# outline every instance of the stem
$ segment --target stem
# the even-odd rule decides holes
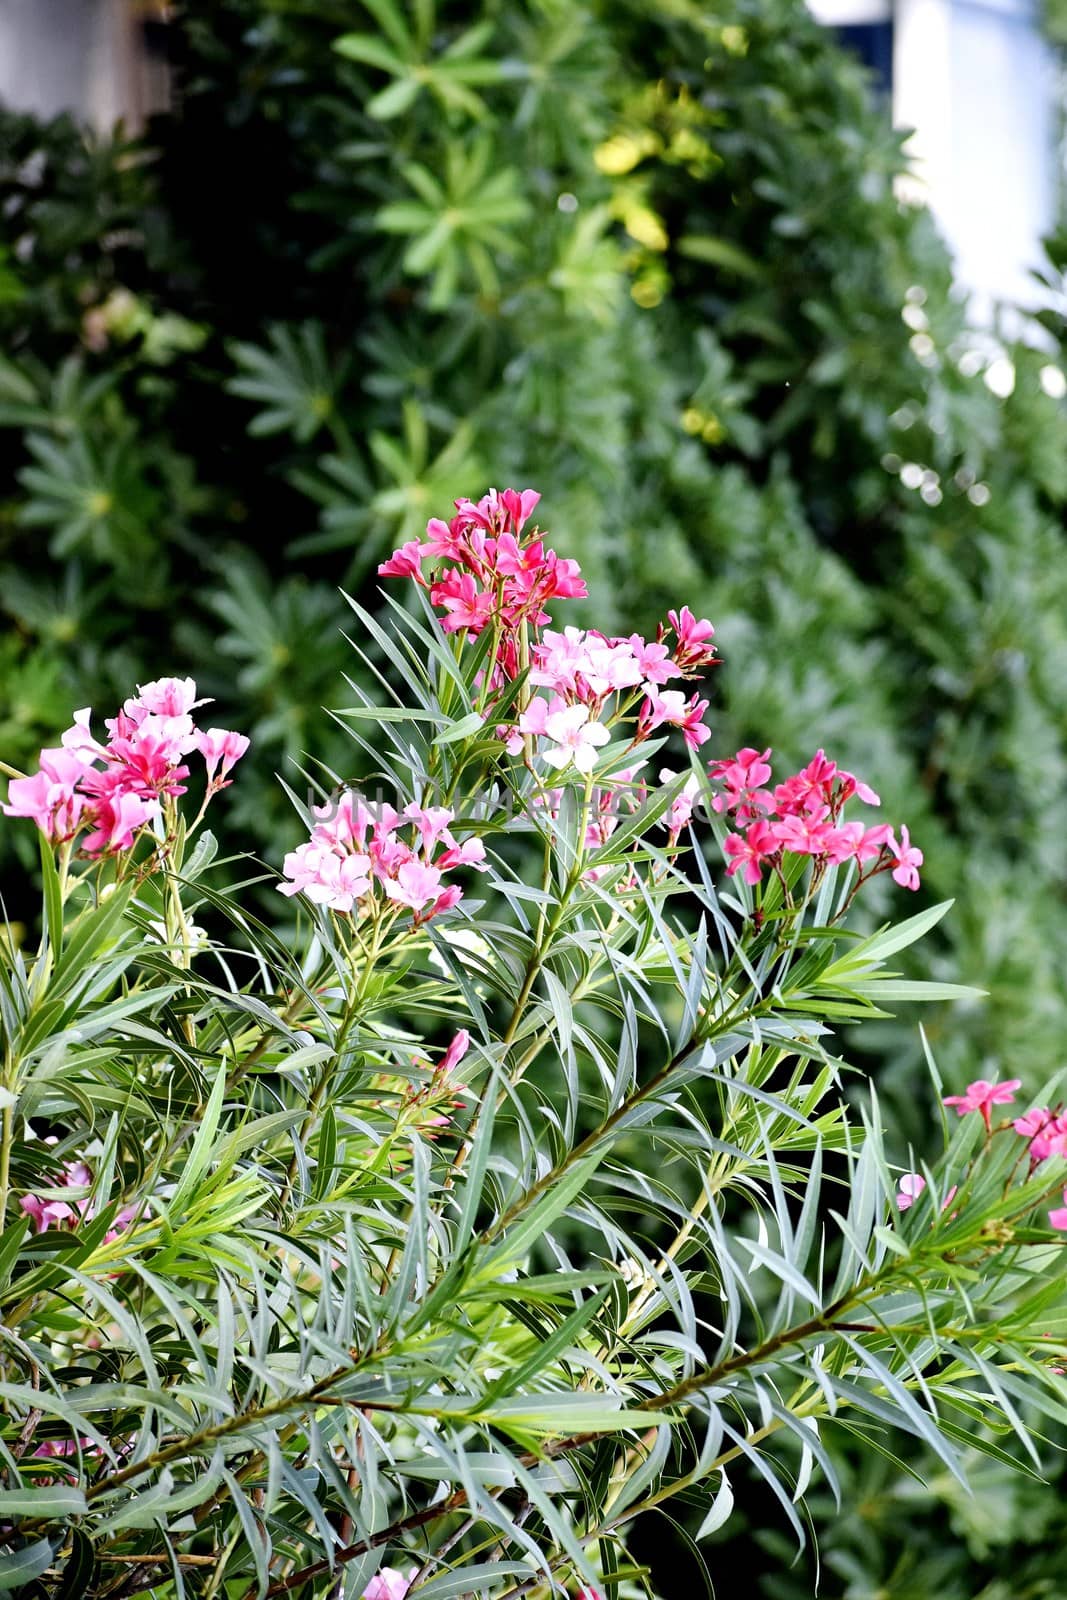
[[[534,985],[547,957],[551,944],[565,913],[570,897],[580,880],[580,866],[572,870],[546,928],[540,930],[535,949],[529,959],[510,1019],[501,1040],[505,1051],[510,1049],[522,1020]],[[458,1151],[450,1173],[443,1186],[447,1189],[453,1188],[456,1174],[460,1172],[470,1156],[485,1102],[476,1109],[467,1127],[463,1144]],[[497,1105],[503,1100],[507,1090],[501,1090]],[[513,1084],[517,1079],[514,1072],[508,1083]],[[550,867],[546,858],[546,873]]]
[[[301,1125],[297,1143],[302,1145],[309,1135],[321,1107],[322,1101],[332,1077],[331,1067],[343,1051],[349,1030],[361,1007],[380,951],[384,921],[376,915],[372,927],[370,944],[365,954],[363,970],[352,997],[346,1005],[334,1043],[331,1060],[326,1063],[309,1099],[306,1114]],[[298,1167],[295,1147],[279,1202],[281,1208],[286,1206],[291,1195]]]
[[[2,1118],[2,1132],[0,1132],[0,1230],[6,1225],[6,1214],[10,1190],[10,1170],[11,1154],[14,1137],[14,1104],[7,1104],[3,1107]]]

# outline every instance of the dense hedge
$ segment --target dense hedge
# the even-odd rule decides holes
[[[988,1002],[929,1025],[942,1069],[954,1079],[1010,1069],[1034,1088],[1057,1062],[1066,1024],[1067,570],[1062,539],[1067,472],[1060,321],[1048,315],[1044,351],[969,331],[929,217],[894,196],[905,157],[861,74],[795,0],[735,0],[717,9],[683,0],[481,0],[480,5],[392,0],[218,0],[177,20],[178,114],[158,121],[145,144],[89,140],[74,124],[3,116],[0,191],[7,243],[0,261],[0,453],[10,490],[0,508],[0,600],[13,622],[0,644],[0,732],[10,760],[27,760],[79,705],[162,671],[194,671],[220,702],[219,721],[249,728],[259,764],[296,782],[307,752],[338,765],[317,708],[347,701],[341,586],[366,590],[379,557],[485,478],[552,484],[552,534],[576,555],[621,625],[649,626],[681,591],[719,626],[717,743],[771,740],[787,761],[824,736],[844,763],[886,776],[885,798],[921,835],[932,895],[958,897],[934,974],[988,988]],[[982,1579],[937,1534],[912,1540],[913,1591],[894,1570],[901,1540],[890,1518],[885,1545],[840,1523],[824,1532],[856,1592],[975,1594]],[[284,790],[248,783],[231,806],[234,840],[278,861],[293,832]],[[917,1039],[912,1024],[884,1026],[880,1078],[909,1134]],[[898,1469],[869,1463],[869,1503],[901,1515]],[[1057,1512],[1021,1495],[999,1527],[1008,1542]],[[953,1507],[977,1557],[992,1538],[988,1520]],[[810,1573],[766,1593],[810,1592]]]

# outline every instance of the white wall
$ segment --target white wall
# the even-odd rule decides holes
[[[894,23],[894,123],[916,129],[910,148],[917,165],[916,183],[906,186],[911,193],[925,195],[955,256],[959,283],[971,291],[974,314],[987,319],[996,299],[1032,305],[1037,297],[1028,270],[1040,262],[1040,240],[1055,221],[1058,74],[1054,56],[1039,32],[1036,5],[1030,0],[896,0]]]
[[[126,0],[0,0],[0,101],[9,106],[47,116],[69,109],[105,131],[121,117],[130,129],[138,126],[147,108],[136,49],[133,11]]]

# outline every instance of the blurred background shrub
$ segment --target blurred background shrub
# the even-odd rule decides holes
[[[512,483],[542,488],[555,548],[577,556],[620,628],[650,628],[679,597],[717,623],[723,657],[714,722],[717,752],[751,741],[796,763],[819,741],[879,786],[891,814],[914,818],[932,898],[956,896],[932,974],[989,989],[988,1002],[930,1023],[938,1060],[951,1079],[1012,1073],[1034,1086],[1059,1060],[1067,1023],[1067,549],[1067,442],[1062,315],[1042,311],[1043,345],[969,327],[928,212],[899,198],[904,149],[865,73],[796,0],[612,0],[219,0],[178,11],[168,31],[174,101],[138,138],[94,136],[72,118],[0,113],[0,602],[10,621],[0,643],[0,722],[5,760],[23,766],[82,706],[157,674],[193,672],[218,703],[218,722],[249,729],[260,770],[300,784],[300,768],[321,760],[343,772],[346,746],[320,708],[346,704],[343,586],[367,598],[377,562],[458,496]],[[855,1458],[858,1512],[819,1528],[829,1595],[1055,1596],[1060,1501],[991,1476],[989,1516],[937,1479],[922,1490],[899,1462]],[[883,1026],[876,1069],[903,1148],[923,1138],[918,1037],[909,1019]],[[232,790],[230,840],[278,864],[296,832],[287,795],[250,777]],[[813,1567],[781,1576],[775,1535],[765,1533],[768,1597],[812,1593]],[[1061,304],[1067,238],[1050,240],[1047,304]],[[776,1522],[753,1490],[752,1528]],[[3,850],[33,845],[13,828]]]

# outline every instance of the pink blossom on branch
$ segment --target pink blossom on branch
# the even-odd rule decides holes
[[[709,704],[695,694],[687,701],[681,690],[660,691],[655,685],[647,685],[647,695],[638,724],[638,735],[646,737],[657,728],[664,725],[680,728],[689,749],[698,749],[711,735],[711,731],[701,721]]]
[[[134,793],[113,792],[98,796],[92,815],[95,826],[83,839],[82,848],[89,856],[128,850],[140,830],[154,821],[159,815],[158,801],[146,799]]]
[[[770,824],[771,829],[782,848],[794,854],[803,854],[815,856],[829,854],[833,844],[834,829],[829,819],[812,812],[803,812],[782,818]]]
[[[1067,1115],[1054,1113],[1050,1108],[1037,1107],[1014,1120],[1013,1127],[1016,1133],[1028,1140],[1029,1144],[1028,1152],[1031,1169],[1053,1156],[1067,1156]]]
[[[716,812],[734,812],[742,822],[753,820],[761,813],[773,811],[775,798],[764,788],[771,778],[772,770],[769,760],[771,751],[769,747],[760,752],[750,746],[738,750],[735,757],[711,762],[707,773],[713,781],[724,785],[726,793],[716,795],[712,803]]]
[[[740,868],[745,882],[753,886],[761,882],[761,870],[764,863],[779,852],[780,844],[772,827],[764,820],[760,819],[750,825],[743,836],[736,833],[729,834],[724,841],[724,849],[729,861],[726,874],[732,877]]]
[[[1021,1079],[1010,1079],[1000,1084],[979,1078],[968,1085],[964,1094],[945,1097],[943,1103],[956,1108],[958,1115],[962,1116],[972,1112],[980,1112],[988,1132],[991,1125],[991,1108],[997,1105],[1012,1103],[1016,1090],[1021,1087]]]
[[[194,709],[209,702],[204,699],[198,699],[195,681],[189,677],[184,678],[164,677],[138,687],[138,697],[126,702],[124,709],[128,715],[136,717],[137,712],[168,718],[185,717]]]
[[[209,783],[217,789],[227,785],[229,772],[248,750],[250,742],[248,736],[232,731],[212,727],[199,735],[198,747],[204,759]],[[218,781],[214,775],[221,762]]]
[[[114,717],[106,720],[109,739],[104,744],[92,734],[92,708],[76,710],[72,725],[62,736],[62,748],[41,751],[39,772],[31,778],[12,780],[3,812],[32,819],[52,843],[63,843],[81,836],[79,847],[82,855],[99,856],[129,851],[142,831],[158,823],[166,804],[184,794],[190,770],[184,759],[198,749],[204,756],[208,780],[208,798],[225,784],[228,773],[250,744],[245,735],[219,729],[198,731],[191,712],[207,702],[198,698],[194,679],[166,677],[142,685]],[[215,775],[221,761],[221,778]]]
[[[697,620],[687,606],[683,606],[680,611],[668,611],[668,620],[676,636],[674,659],[681,671],[691,672],[697,668],[711,663],[716,654],[716,647],[711,643],[715,630],[712,624],[705,619]]]
[[[466,1029],[461,1029],[455,1035],[438,1065],[438,1072],[443,1075],[450,1074],[466,1055],[470,1044],[470,1035]]]
[[[444,580],[434,585],[431,591],[431,603],[447,612],[441,624],[447,633],[465,629],[477,634],[491,621],[495,600],[491,591],[479,589],[476,579],[468,573],[462,575],[452,572]]]
[[[597,748],[609,742],[611,732],[601,724],[591,720],[589,707],[581,704],[569,706],[557,699],[549,706],[542,700],[535,700],[520,719],[519,726],[522,732],[539,734],[549,742],[549,747],[541,752],[543,761],[559,771],[573,763],[576,770],[587,777],[595,765]],[[544,711],[533,711],[534,706],[545,707]]]
[[[369,806],[347,789],[335,799],[312,809],[313,823],[309,840],[285,856],[280,892],[289,897],[302,893],[311,901],[341,914],[360,913],[373,902],[376,890],[389,904],[412,911],[416,924],[424,922],[457,904],[462,897],[460,885],[443,883],[444,872],[460,867],[486,870],[484,843],[475,836],[458,842],[450,828],[456,817],[452,809],[409,803],[402,814],[390,805]]]
[[[892,835],[892,828],[885,823],[866,828],[861,821],[849,821],[839,826],[832,831],[828,852],[829,860],[838,864],[854,859],[861,866],[870,861],[879,860]]]
[[[667,827],[671,843],[675,843],[685,827],[690,824],[694,807],[700,794],[700,784],[695,774],[691,774],[687,779],[680,793],[674,798],[660,822]],[[659,777],[662,784],[669,784],[677,775],[670,769],[665,768],[660,770]]]
[[[892,874],[893,879],[901,886],[913,890],[919,889],[919,877],[918,868],[923,864],[924,856],[921,850],[911,845],[909,831],[905,824],[900,828],[901,840],[899,844],[891,835],[888,841],[888,847],[896,861]]]
[[[52,842],[61,842],[73,837],[78,830],[81,814],[86,802],[85,797],[76,787],[87,771],[86,765],[78,755],[65,748],[42,749],[39,759],[39,772],[31,777],[10,780],[5,815],[31,819]]]
[[[422,561],[432,551],[432,546],[422,544],[417,540],[410,540],[394,552],[391,558],[377,567],[378,576],[410,577],[425,587],[425,583],[422,576]]]

